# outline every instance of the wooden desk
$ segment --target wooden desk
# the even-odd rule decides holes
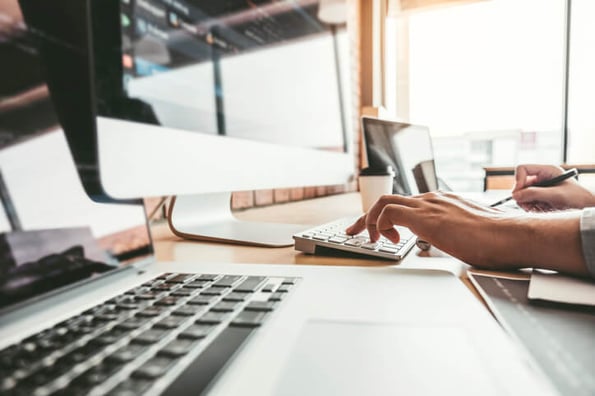
[[[279,248],[269,248],[184,240],[174,236],[164,222],[152,226],[157,258],[161,261],[203,261],[227,263],[254,263],[300,265],[380,266],[395,265],[392,261],[370,258],[335,255],[331,256],[309,255],[296,251],[293,247]],[[237,217],[244,220],[304,224],[304,229],[344,217],[354,217],[361,214],[360,193],[343,194],[261,208],[255,208],[237,213]],[[468,282],[466,275],[467,265],[438,251],[422,252],[416,247],[398,266],[406,268],[418,268],[444,270],[449,271],[459,277],[477,295]]]

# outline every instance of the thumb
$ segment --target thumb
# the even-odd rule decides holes
[[[513,192],[512,196],[518,204],[524,203],[533,202],[539,201],[551,203],[552,200],[555,196],[554,188],[529,187]]]

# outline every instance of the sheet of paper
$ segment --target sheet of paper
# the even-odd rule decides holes
[[[573,304],[578,304],[595,306],[595,282],[561,275],[559,274],[543,273],[534,271],[531,277],[528,293],[528,298]]]

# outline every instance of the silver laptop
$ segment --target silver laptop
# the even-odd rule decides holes
[[[2,249],[0,280],[0,393],[8,395],[145,395],[218,394],[222,395],[437,394],[544,394],[555,393],[520,345],[513,343],[487,311],[456,277],[446,272],[392,267],[366,268],[271,265],[214,264],[205,256],[188,263],[157,263],[154,258],[150,234],[143,208],[135,203],[96,203],[84,191],[62,132],[50,117],[44,130],[24,124],[4,141],[0,154],[2,209],[0,218]],[[421,258],[411,253],[402,264],[412,266]],[[20,109],[30,115],[38,105]]]

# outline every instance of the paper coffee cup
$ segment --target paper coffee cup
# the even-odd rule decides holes
[[[361,171],[359,177],[359,186],[362,203],[362,208],[364,212],[367,212],[382,195],[392,194],[393,190],[393,184],[395,173],[392,168],[389,166],[383,169],[366,168]]]

